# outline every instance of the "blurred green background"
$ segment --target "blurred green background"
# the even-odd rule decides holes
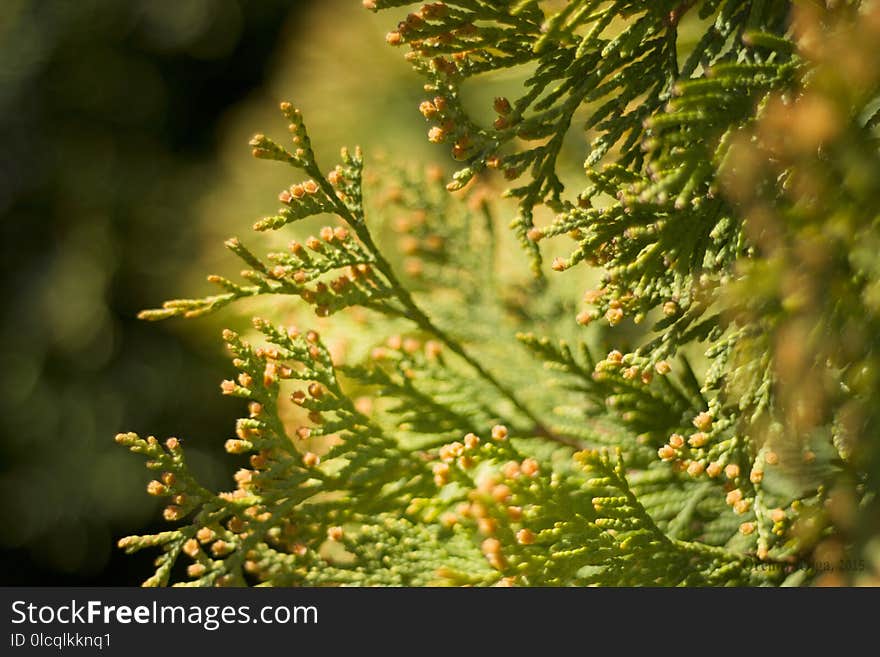
[[[290,172],[251,160],[246,142],[252,132],[282,127],[275,109],[280,98],[297,99],[328,154],[344,143],[378,144],[388,129],[416,155],[422,149],[424,125],[417,111],[420,83],[395,84],[401,76],[413,76],[399,54],[384,46],[383,34],[393,17],[368,14],[357,1],[233,0],[5,0],[0,5],[0,189],[3,319],[0,338],[2,436],[0,451],[0,584],[138,584],[149,573],[149,555],[128,558],[114,548],[120,535],[157,530],[158,506],[143,490],[148,477],[141,461],[113,444],[113,436],[120,430],[183,438],[195,469],[210,485],[221,486],[229,474],[220,444],[231,435],[239,406],[220,396],[217,383],[229,373],[217,334],[220,326],[242,321],[230,313],[206,320],[147,324],[135,319],[136,312],[170,297],[206,293],[205,273],[229,268],[220,240],[246,231],[256,217],[274,208],[276,191],[289,183]]]

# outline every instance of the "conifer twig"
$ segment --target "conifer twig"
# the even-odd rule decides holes
[[[494,387],[534,424],[532,431],[537,435],[576,448],[584,448],[583,444],[575,440],[554,434],[531,409],[526,406],[510,388],[501,382],[478,361],[463,345],[434,323],[430,318],[418,305],[396,276],[391,265],[383,255],[375,243],[364,219],[356,217],[346,205],[339,200],[333,187],[323,174],[317,163],[313,160],[304,169],[318,184],[327,196],[333,203],[338,214],[355,232],[363,244],[375,258],[375,267],[381,272],[396,291],[399,299],[407,312],[406,317],[412,321],[421,329],[433,335],[467,363],[482,378]]]

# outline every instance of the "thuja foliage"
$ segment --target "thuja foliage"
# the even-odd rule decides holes
[[[246,264],[241,283],[213,275],[218,295],[171,301],[143,317],[198,317],[246,297],[273,295],[269,309],[287,318],[308,306],[324,327],[346,326],[345,348],[337,348],[315,330],[255,318],[253,334],[223,333],[238,375],[222,383],[222,393],[247,401],[248,412],[224,446],[232,454],[249,455],[232,491],[216,493],[201,486],[188,471],[180,441],[121,435],[116,440],[144,456],[155,475],[148,492],[167,498],[168,532],[122,539],[125,550],[160,549],[156,572],[146,583],[310,585],[742,585],[877,582],[880,531],[878,503],[880,400],[880,232],[880,60],[867,55],[880,40],[880,6],[870,2],[572,0],[568,2],[453,0],[426,5],[407,15],[387,37],[424,77],[429,141],[449,144],[461,167],[446,185],[441,174],[389,167],[366,177],[361,151],[344,151],[333,169],[319,167],[300,110],[282,103],[293,145],[257,135],[253,155],[287,165],[300,174],[280,196],[281,210],[253,225],[256,231],[285,231],[308,216],[330,216],[332,224],[281,252],[258,256],[234,238],[226,246]],[[489,120],[470,104],[470,79],[513,67],[527,73],[519,95],[495,99]],[[526,252],[526,279],[508,275],[522,252],[497,229],[493,169],[502,173],[518,208],[509,225]],[[581,142],[587,154],[580,177],[564,170],[563,150]],[[590,269],[600,282],[567,301]],[[408,5],[393,0],[366,0],[372,11]],[[545,272],[541,252],[563,251]]]

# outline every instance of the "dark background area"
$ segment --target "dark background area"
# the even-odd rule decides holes
[[[194,467],[215,484],[223,469],[221,445],[240,410],[204,382],[225,378],[218,340],[206,340],[204,325],[146,324],[134,318],[138,310],[152,306],[180,289],[175,283],[196,248],[197,230],[187,211],[210,175],[218,120],[227,109],[261,84],[282,38],[282,28],[300,3],[293,0],[91,0],[79,2],[7,0],[0,5],[0,223],[2,230],[0,275],[3,315],[0,334],[0,585],[138,584],[149,574],[151,555],[126,556],[113,547],[119,535],[157,531],[158,504],[131,480],[149,480],[141,462],[112,443],[119,431],[185,436]]]

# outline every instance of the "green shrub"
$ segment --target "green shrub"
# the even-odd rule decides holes
[[[880,60],[864,56],[880,38],[880,8],[869,2],[795,3],[774,0],[503,2],[460,0],[425,5],[386,36],[424,77],[429,141],[449,144],[461,167],[445,186],[438,170],[387,165],[365,177],[362,153],[345,150],[329,174],[317,164],[301,113],[287,102],[280,106],[294,141],[289,149],[261,134],[253,139],[254,156],[291,165],[302,177],[279,197],[283,208],[254,225],[256,231],[278,231],[319,214],[336,222],[283,251],[259,257],[234,238],[226,244],[247,265],[240,283],[214,276],[217,296],[170,301],[144,318],[197,317],[247,297],[276,295],[269,308],[280,321],[254,320],[255,334],[223,333],[238,374],[220,388],[249,404],[225,450],[250,457],[231,492],[206,491],[188,472],[179,440],[117,436],[159,474],[148,491],[171,498],[164,514],[176,529],[120,541],[125,549],[162,548],[153,584],[307,584],[722,585],[875,583],[880,564],[877,505],[880,270],[878,263]],[[492,116],[471,105],[476,81],[514,66],[527,77],[517,97],[494,99]],[[306,307],[313,309],[320,332],[286,325]],[[516,200],[512,242],[496,224],[509,211],[501,196]],[[566,153],[585,152],[585,177],[565,167]],[[368,10],[405,6],[404,2],[366,0]],[[518,185],[500,194],[493,169]],[[172,570],[182,552],[190,560],[185,574]],[[541,253],[563,252],[545,268]]]

